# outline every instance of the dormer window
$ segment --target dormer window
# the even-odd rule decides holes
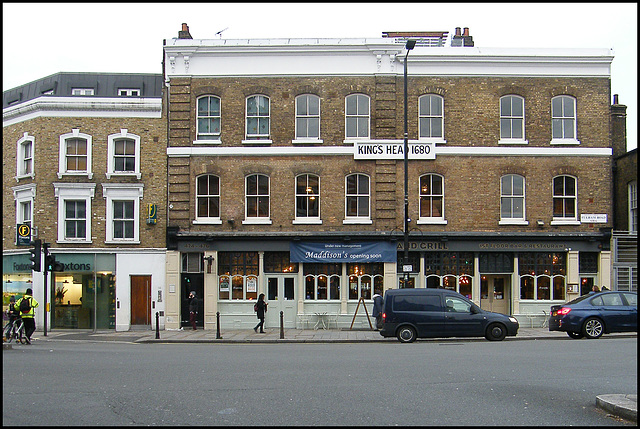
[[[128,97],[136,97],[140,96],[140,90],[138,89],[132,89],[120,88],[122,89],[118,89],[118,94],[119,96]]]
[[[81,96],[94,95],[94,89],[92,88],[73,88],[72,91],[72,95],[75,96]]]

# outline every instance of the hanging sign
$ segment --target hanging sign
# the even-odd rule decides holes
[[[16,245],[22,245],[29,246],[31,241],[31,228],[29,224],[22,223],[24,224],[17,224],[17,238]]]
[[[397,262],[397,255],[395,244],[387,241],[378,241],[374,242],[339,243],[331,242],[327,243],[317,242],[290,242],[290,262],[316,263],[345,262]]]

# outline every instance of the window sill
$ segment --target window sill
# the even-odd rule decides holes
[[[581,225],[580,221],[573,219],[561,220],[563,219],[555,219],[550,222],[551,227],[552,226],[575,225]]]
[[[444,225],[448,224],[448,220],[441,218],[419,218],[416,223],[418,224],[422,224],[427,225],[425,224],[440,225]]]
[[[320,219],[306,219],[298,218],[293,220],[292,224],[296,225],[297,224],[316,224],[318,225],[322,224],[322,220]]]
[[[301,139],[296,139],[292,140],[292,144],[323,144],[323,140],[318,138],[299,138]]]
[[[75,240],[64,239],[60,240],[56,240],[56,243],[59,244],[92,244],[92,241],[90,240]]]
[[[511,219],[505,219],[499,221],[499,225],[517,225],[524,226],[529,225],[529,222],[525,220]]]
[[[439,137],[437,138],[420,138],[416,141],[419,143],[426,143],[441,144],[445,144],[448,142],[444,139]]]
[[[498,142],[499,145],[513,144],[514,145],[527,145],[529,144],[528,140],[520,139],[500,139]]]
[[[192,224],[197,225],[201,224],[202,225],[221,225],[222,223],[221,219],[219,218],[209,218],[207,219],[197,219],[193,220]]]
[[[133,239],[129,240],[124,239],[120,239],[116,240],[112,239],[110,240],[105,240],[105,244],[138,244],[142,243],[138,240]]]
[[[216,139],[212,139],[194,140],[192,143],[195,145],[221,145],[222,143],[220,139],[218,138]]]
[[[89,179],[93,179],[93,173],[89,172],[58,172],[57,174],[58,178],[62,178],[65,176],[77,176],[75,177],[85,176]]]
[[[107,179],[111,179],[113,177],[135,177],[138,179],[142,178],[141,177],[141,173],[137,172],[129,173],[131,172],[123,173],[112,172],[110,173],[105,173]]]
[[[35,177],[36,176],[32,173],[33,174],[23,175],[15,176],[16,183],[17,182],[18,182],[22,179],[34,179]]]
[[[343,224],[372,224],[372,220],[369,218],[348,218],[343,220]]]
[[[241,142],[242,144],[251,145],[271,145],[273,140],[269,139],[252,139],[250,140],[242,140]]]
[[[271,225],[272,223],[271,219],[269,218],[249,218],[242,221],[243,226],[244,225],[249,225],[253,224],[260,225]]]
[[[580,141],[576,139],[553,139],[550,141],[550,145],[580,145]]]

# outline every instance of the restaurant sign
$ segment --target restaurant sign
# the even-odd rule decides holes
[[[354,159],[359,160],[368,160],[383,159],[387,160],[394,159],[404,159],[404,142],[377,142],[365,141],[361,142],[357,141],[354,145]],[[436,158],[435,149],[435,143],[428,142],[422,142],[418,143],[408,143],[408,159],[416,160],[417,159],[430,159],[432,160]]]
[[[387,241],[377,241],[375,242],[337,243],[333,242],[324,243],[320,242],[290,242],[290,262],[315,263],[350,262],[397,262],[397,255],[395,244]]]

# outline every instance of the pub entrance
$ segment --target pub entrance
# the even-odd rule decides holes
[[[268,309],[265,315],[265,327],[272,328],[279,328],[280,324],[280,312],[283,311],[283,322],[284,328],[295,328],[295,324],[297,311],[295,296],[295,292],[296,276],[274,275],[267,275],[266,282],[266,301],[268,304]]]
[[[510,280],[510,276],[504,275],[482,275],[480,285],[480,307],[485,310],[505,314],[510,314],[510,293],[511,287]]]

